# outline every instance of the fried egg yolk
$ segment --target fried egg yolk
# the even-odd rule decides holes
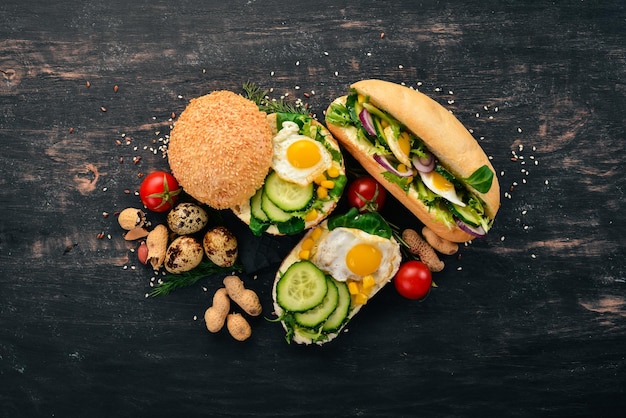
[[[287,159],[293,167],[303,169],[315,166],[322,158],[320,154],[319,149],[311,140],[299,140],[292,143],[287,149]]]
[[[350,271],[360,276],[364,276],[372,274],[379,268],[382,258],[382,253],[376,246],[366,243],[360,243],[353,246],[346,254],[346,265]]]

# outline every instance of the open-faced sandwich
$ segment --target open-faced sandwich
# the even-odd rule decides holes
[[[359,214],[355,208],[342,215],[333,216],[308,232],[283,261],[277,273],[272,290],[275,313],[285,329],[287,341],[302,344],[323,344],[337,337],[348,322],[364,305],[392,279],[398,270],[402,258],[399,243],[394,239],[391,227],[377,212]]]
[[[456,117],[437,102],[416,90],[394,83],[378,80],[363,80],[353,84],[348,94],[333,101],[327,109],[326,120],[328,128],[334,136],[355,159],[396,198],[428,227],[441,237],[454,242],[463,242],[485,235],[490,229],[500,205],[500,192],[497,177],[491,162],[478,143]]]
[[[200,202],[217,209],[230,209],[258,235],[265,231],[274,235],[295,234],[317,225],[331,213],[342,194],[346,181],[344,161],[337,142],[326,128],[310,116],[296,113],[279,113],[267,114],[261,111],[254,102],[230,91],[216,91],[209,94],[193,99],[179,117],[171,133],[168,148],[168,157],[171,170],[184,191]]]

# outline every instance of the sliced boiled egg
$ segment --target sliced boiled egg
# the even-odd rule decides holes
[[[287,121],[283,123],[282,128],[273,138],[273,156],[271,165],[273,169],[283,180],[305,186],[332,166],[332,157],[322,144],[306,136],[298,134],[299,126],[293,122]]]
[[[389,147],[395,157],[403,164],[407,167],[411,167],[411,160],[409,156],[411,148],[410,138],[408,133],[404,132],[398,135],[394,131],[393,125],[388,125],[383,131]]]
[[[460,198],[457,194],[453,184],[440,174],[434,170],[426,173],[418,171],[421,178],[425,185],[433,192],[441,196],[447,200],[459,206],[463,207],[467,205],[462,202]]]

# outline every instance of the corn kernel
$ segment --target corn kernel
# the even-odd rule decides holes
[[[348,288],[349,292],[351,295],[355,295],[359,294],[359,287],[357,283],[353,281],[349,281],[351,282],[348,282]]]
[[[306,222],[310,222],[315,220],[318,216],[318,213],[316,209],[312,209],[306,214],[305,219]]]
[[[331,189],[334,188],[334,182],[330,180],[326,180],[322,182],[321,182],[320,186],[321,186],[327,189]]]
[[[381,119],[381,125],[383,129],[388,127],[389,125],[390,124],[386,121]]]
[[[304,250],[311,250],[314,245],[314,241],[313,239],[309,237],[304,240],[301,246],[301,249]]]
[[[361,104],[365,102],[365,96],[364,96],[360,94],[359,95],[358,93],[357,98],[358,103],[362,103]]]
[[[322,187],[318,187],[317,192],[317,197],[320,199],[324,199],[328,197],[328,191],[326,188]]]
[[[312,232],[311,234],[311,238],[315,241],[317,241],[320,237],[323,231],[322,230],[320,227],[316,227]]]
[[[372,275],[368,275],[364,277],[362,281],[362,288],[365,289],[369,289],[373,288],[376,283],[375,279]]]
[[[336,178],[339,176],[340,172],[338,168],[334,166],[333,166],[329,168],[326,173],[330,178]]]
[[[323,182],[327,180],[323,173],[314,178],[314,183],[318,184],[319,185]]]
[[[299,258],[303,260],[308,260],[310,256],[310,250],[301,250],[299,253]]]
[[[363,305],[367,302],[368,298],[367,296],[361,293],[358,293],[354,298],[354,303],[358,305]]]
[[[397,168],[398,171],[402,173],[407,172],[408,168],[403,164],[399,164]]]

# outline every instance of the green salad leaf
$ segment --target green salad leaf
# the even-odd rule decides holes
[[[339,227],[343,227],[359,229],[370,234],[380,236],[388,239],[392,237],[393,233],[392,229],[385,219],[377,212],[371,212],[359,213],[356,208],[351,208],[349,211],[342,215],[334,216],[328,220],[328,229],[332,230]]]
[[[487,165],[483,165],[475,171],[469,177],[464,180],[475,189],[481,193],[485,193],[489,191],[491,187],[493,181],[494,173]]]

